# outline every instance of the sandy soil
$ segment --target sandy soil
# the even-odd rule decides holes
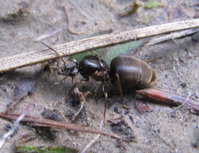
[[[132,0],[82,0],[70,1],[58,0],[54,1],[44,0],[28,0],[28,12],[21,19],[11,23],[0,22],[0,56],[3,57],[25,52],[36,50],[40,50],[45,47],[40,43],[33,41],[46,34],[56,31],[60,31],[56,34],[42,41],[52,46],[58,44],[87,37],[100,31],[111,29],[115,32],[151,25],[194,18],[193,17],[199,10],[197,0],[182,1],[173,0],[161,1],[162,7],[151,9],[145,9],[141,7],[136,14],[121,18],[118,16]],[[131,108],[129,112],[121,107],[120,99],[120,95],[115,95],[109,98],[110,106],[107,112],[107,119],[111,120],[122,116],[134,131],[134,134],[137,138],[137,143],[122,143],[124,148],[118,146],[116,140],[102,136],[95,145],[91,147],[89,151],[94,153],[111,152],[118,153],[122,152],[149,153],[164,153],[175,152],[186,153],[190,152],[194,153],[199,152],[199,148],[194,145],[199,142],[199,121],[198,116],[191,113],[184,107],[171,107],[150,103],[150,111],[141,115],[135,108],[135,97],[130,94],[125,97],[125,101]],[[199,59],[192,57],[199,54],[199,48],[198,43],[191,40],[191,36],[181,39],[167,42],[157,45],[151,47],[143,48],[136,56],[142,59],[148,59],[159,56],[163,56],[163,58],[151,64],[158,74],[158,80],[155,88],[176,93],[197,101],[199,101]],[[44,72],[37,78],[38,84],[37,89],[32,96],[28,97],[21,101],[15,112],[20,112],[30,102],[36,103],[30,114],[38,116],[46,109],[56,110],[60,112],[61,120],[69,122],[69,116],[77,110],[65,101],[65,97],[71,85],[70,79],[66,80],[66,84],[61,82],[62,77],[52,73]],[[45,140],[36,134],[37,138],[26,143],[26,145],[43,146],[66,146],[82,150],[90,141],[95,136],[91,134],[69,132],[64,130],[56,130],[56,137],[54,141]],[[30,77],[41,67],[39,65],[19,69],[14,72],[6,74],[0,78],[0,100],[1,104],[0,111],[4,111],[6,107],[12,100],[14,87],[19,80],[25,76]],[[85,105],[85,108],[75,123],[98,128],[102,117],[104,105],[103,106],[104,98],[102,97],[97,100],[90,98]],[[8,14],[16,12],[22,5],[19,0],[8,0],[6,1],[0,0],[0,16],[3,17]],[[34,130],[28,126],[21,125],[16,135],[10,139],[15,140],[22,135],[29,133],[35,134]],[[5,132],[5,125],[8,121],[0,119],[0,133],[2,136]],[[66,29],[68,24],[72,30],[80,34],[73,34]],[[109,122],[103,128],[111,132],[111,127]],[[69,22],[68,21],[64,10],[67,11]],[[89,82],[83,85],[90,86]],[[0,150],[0,152],[5,152],[5,150]]]

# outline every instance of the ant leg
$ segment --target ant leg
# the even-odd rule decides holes
[[[65,76],[61,81],[62,82],[64,82],[68,77],[69,76]]]
[[[71,77],[72,84],[76,84],[77,80],[76,81],[76,77]]]
[[[86,103],[86,98],[93,95],[92,94],[90,91],[88,91],[84,93],[83,93],[80,91],[79,90],[76,86],[76,83],[74,87],[73,85],[73,91],[74,91],[76,87],[76,92],[78,93],[76,93],[79,99],[80,103],[80,108],[78,110],[73,116],[71,120],[74,121],[75,121],[77,116],[79,115],[83,108],[85,103]]]
[[[89,81],[89,77],[82,77],[84,78],[80,79],[80,82],[85,82]]]
[[[88,91],[84,93],[83,92],[83,96],[85,97],[86,100],[87,97],[91,97],[93,95],[92,92]]]
[[[71,120],[73,123],[75,121],[78,115],[79,115],[83,108],[85,103],[85,99],[84,95],[79,89],[77,86],[77,83],[75,83],[75,85],[74,83],[70,89],[69,88],[68,96],[70,97],[74,97],[76,99],[77,98],[80,104],[80,106],[78,110],[73,116]],[[66,97],[65,98],[66,100]]]
[[[106,119],[106,112],[108,104],[108,93],[109,92],[105,91],[105,87],[103,83],[102,84],[102,88],[104,95],[105,98],[104,107],[103,119],[103,123],[105,123]]]
[[[118,74],[115,74],[117,78],[117,83],[118,89],[120,93],[122,102],[123,105],[124,103],[123,90],[122,89],[121,82],[120,78]]]
[[[71,120],[74,121],[76,120],[76,118],[82,110],[84,106],[85,102],[85,98],[82,99],[84,100],[80,100],[80,108],[78,110],[73,116]]]
[[[150,82],[149,87],[151,87],[155,85],[157,80],[157,74],[153,71],[152,77],[151,80],[151,84]]]

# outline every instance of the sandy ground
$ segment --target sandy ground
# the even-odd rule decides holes
[[[190,19],[199,11],[197,0],[182,1],[173,0],[161,1],[162,7],[151,9],[145,9],[141,7],[136,14],[121,18],[118,16],[132,0],[78,0],[74,1],[52,0],[29,0],[26,16],[21,19],[13,23],[0,22],[0,56],[3,57],[25,52],[36,50],[40,50],[45,47],[40,43],[33,41],[46,34],[58,31],[55,35],[42,40],[52,46],[58,44],[87,37],[100,31],[111,29],[115,32],[151,25],[181,20]],[[97,153],[108,152],[121,153],[121,152],[150,153],[168,153],[172,152],[187,153],[194,153],[199,152],[199,148],[194,145],[199,142],[199,121],[198,116],[191,113],[184,107],[171,107],[150,103],[150,111],[141,115],[135,108],[135,98],[130,94],[125,97],[125,101],[131,108],[129,112],[121,107],[120,99],[120,95],[115,95],[109,98],[110,106],[107,112],[107,119],[111,120],[122,116],[134,131],[134,134],[137,138],[137,143],[122,143],[125,148],[117,147],[116,140],[102,136],[95,145],[90,148],[89,152]],[[148,59],[159,56],[163,56],[163,58],[151,64],[158,74],[158,80],[155,88],[176,93],[197,101],[199,101],[199,59],[192,57],[199,54],[199,47],[197,42],[192,41],[190,37],[168,42],[157,45],[151,47],[143,48],[136,56],[142,59]],[[63,121],[69,121],[69,115],[77,110],[69,104],[65,102],[65,96],[71,85],[70,78],[64,83],[61,82],[62,77],[52,73],[44,72],[37,78],[38,84],[37,89],[32,96],[25,98],[16,109],[16,112],[20,112],[30,102],[36,103],[30,114],[38,116],[46,109],[56,110],[60,112]],[[24,145],[45,146],[66,146],[82,150],[90,141],[95,136],[91,134],[69,132],[64,130],[56,130],[56,137],[54,141],[48,141],[43,139],[37,135],[36,139],[28,142]],[[17,82],[24,76],[30,77],[40,68],[40,64],[20,69],[5,75],[0,78],[0,100],[1,104],[0,111],[5,110],[7,104],[12,102],[13,90]],[[104,98],[102,97],[97,100],[90,98],[85,105],[85,108],[75,123],[98,128],[102,115]],[[0,17],[16,12],[21,6],[21,1],[6,0],[6,1],[0,0]],[[24,134],[31,133],[35,135],[34,129],[21,125],[16,135],[8,141],[15,140]],[[8,121],[0,119],[0,136],[5,133],[5,125]],[[80,34],[73,34],[66,29],[68,24],[71,29]],[[109,122],[103,128],[111,132],[111,127]],[[68,21],[64,10],[67,11],[69,22]],[[89,87],[89,82],[84,84]],[[6,150],[0,150],[2,153]]]

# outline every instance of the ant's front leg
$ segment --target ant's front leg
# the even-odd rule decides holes
[[[103,120],[104,124],[106,120],[106,113],[108,105],[108,93],[106,89],[105,91],[105,86],[103,81],[101,85],[102,85],[102,90],[105,98],[104,107]]]

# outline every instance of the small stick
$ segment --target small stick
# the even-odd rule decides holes
[[[61,122],[56,121],[47,119],[41,119],[35,116],[26,115],[21,121],[21,122],[25,122],[31,124],[32,126],[49,127],[60,128],[68,130],[72,130],[82,132],[86,132],[95,134],[99,134],[110,137],[116,139],[122,140],[127,142],[132,141],[127,138],[123,138],[117,135],[113,134],[100,130],[95,129],[90,127],[83,126],[71,123],[67,123]],[[0,112],[0,117],[6,119],[12,120],[16,120],[19,116],[19,114],[15,114],[7,113]]]
[[[64,5],[63,10],[65,14],[67,24],[67,28],[68,32],[72,34],[77,34],[75,35],[80,34],[81,34],[81,33],[74,30],[70,27],[70,22],[67,10],[65,6]]]
[[[150,46],[158,44],[166,41],[171,40],[178,38],[186,37],[187,36],[192,35],[197,32],[199,31],[198,27],[197,29],[191,29],[182,31],[169,34],[155,38],[152,39],[143,46],[147,47],[145,46]]]
[[[90,141],[83,150],[83,151],[80,152],[82,153],[86,153],[91,146],[99,139],[100,135],[99,133],[95,138]],[[106,118],[103,117],[102,121],[101,119],[99,130],[101,130],[104,124],[105,120],[104,119]]]
[[[130,41],[139,39],[153,36],[171,32],[183,30],[187,29],[198,28],[199,26],[199,19],[190,19],[192,20],[187,20],[183,21],[164,24],[152,26],[150,26],[143,28],[133,29],[133,30],[116,33],[106,34],[104,35],[91,37],[80,40],[68,42],[63,44],[57,45],[53,47],[59,54],[61,56],[67,56],[98,48],[103,47],[105,47]],[[40,51],[34,51],[26,53],[22,53],[17,55],[12,55],[14,56],[0,58],[0,73],[18,68],[25,66],[31,65],[58,58],[59,56],[51,52],[50,53],[48,48],[44,50]]]
[[[168,40],[172,40],[185,37],[191,35],[192,35],[198,32],[199,30],[199,28],[195,28],[197,29],[190,29],[176,32],[172,33],[157,37],[151,39],[146,41],[140,46],[141,47],[137,49],[131,54],[135,56],[141,49],[142,51],[142,48],[151,46],[155,45],[168,41]]]
[[[136,92],[140,97],[140,95],[144,97],[144,98],[148,98],[162,103],[162,104],[179,106],[180,105],[184,105],[188,106],[188,107],[192,112],[197,114],[198,116],[199,114],[199,102],[183,97],[175,94],[162,91],[156,89],[152,89],[148,88],[150,89],[137,90]]]
[[[46,34],[44,34],[35,39],[35,41],[40,41],[44,39],[48,38],[56,34],[61,31],[61,28],[60,28],[56,30],[48,33]]]
[[[163,56],[159,56],[151,59],[145,60],[143,60],[147,63],[152,62],[154,62],[158,60],[163,58]]]
[[[33,104],[29,104],[23,112],[23,113],[17,116],[14,123],[12,128],[5,134],[3,136],[1,140],[0,141],[0,149],[1,149],[3,145],[6,141],[8,139],[9,139],[10,136],[16,131],[18,127],[20,122],[23,120],[30,109],[30,108],[32,105]]]

